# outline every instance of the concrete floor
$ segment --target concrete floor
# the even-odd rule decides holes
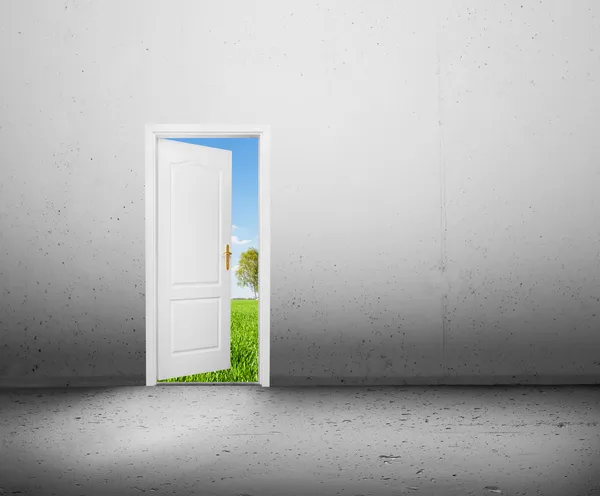
[[[254,495],[489,495],[600,496],[600,387],[372,387],[262,388],[254,386],[161,386],[88,389],[0,390],[0,434],[2,441],[0,456],[0,494],[69,495]]]

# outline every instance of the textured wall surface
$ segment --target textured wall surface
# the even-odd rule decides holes
[[[450,2],[440,19],[440,52],[443,102],[441,112],[442,159],[444,166],[446,236],[444,241],[448,287],[445,300],[446,359],[448,376],[479,375],[511,378],[512,374],[527,377],[529,381],[557,382],[563,377],[600,380],[600,185],[600,144],[595,116],[600,112],[600,4],[592,2],[468,2]]]
[[[144,285],[144,129],[146,123],[270,124],[272,131],[272,295],[271,384],[346,384],[538,382],[600,382],[600,204],[600,148],[594,119],[600,112],[600,8],[596,2],[389,1],[249,2],[74,1],[6,0],[0,6],[0,300],[0,384],[143,383],[145,370]]]

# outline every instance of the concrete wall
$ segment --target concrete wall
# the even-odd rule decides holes
[[[523,383],[600,383],[600,179],[597,117],[600,113],[600,5],[592,0],[528,2],[458,1],[176,1],[58,1],[4,0],[0,7],[0,384],[143,383],[145,370],[144,285],[144,124],[149,123],[259,123],[272,127],[272,384]]]

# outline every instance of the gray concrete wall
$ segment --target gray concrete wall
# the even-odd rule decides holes
[[[535,383],[600,382],[600,204],[600,144],[595,120],[600,113],[600,6],[595,2],[389,1],[251,2],[77,1],[6,0],[0,6],[0,384],[142,383],[145,370],[144,289],[144,124],[149,123],[259,123],[272,127],[272,384]]]

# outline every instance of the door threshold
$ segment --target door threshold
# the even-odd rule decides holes
[[[157,382],[156,386],[212,386],[216,385],[221,386],[260,386],[260,383],[256,382]]]

